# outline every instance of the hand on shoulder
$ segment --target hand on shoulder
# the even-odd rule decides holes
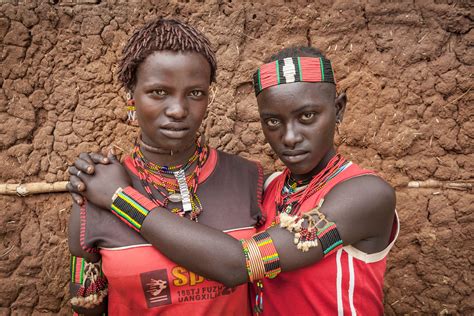
[[[119,187],[125,188],[131,184],[131,179],[125,168],[116,158],[113,154],[109,154],[108,159],[105,163],[101,161],[97,161],[93,159],[85,160],[81,157],[76,160],[74,167],[69,168],[71,179],[68,188],[72,195],[75,202],[79,204],[76,195],[80,194],[84,198],[90,202],[104,209],[109,209],[112,201],[112,197]]]

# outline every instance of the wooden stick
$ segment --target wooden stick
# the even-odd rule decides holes
[[[469,182],[444,182],[436,180],[428,179],[430,180],[422,181],[410,181],[407,186],[410,188],[443,188],[447,189],[468,190],[472,190],[473,184]]]
[[[0,184],[0,194],[13,195],[26,196],[32,194],[48,193],[59,192],[67,192],[66,186],[69,181],[58,181],[60,182],[48,183],[39,182],[35,183],[15,184]]]
[[[20,184],[0,184],[0,195],[12,195],[27,196],[33,194],[61,192],[67,192],[66,186],[69,181],[58,181],[60,182],[48,183],[41,182]],[[447,189],[468,190],[472,190],[473,186],[473,182],[446,182],[430,179],[425,181],[410,181],[407,185],[408,188],[442,188]]]

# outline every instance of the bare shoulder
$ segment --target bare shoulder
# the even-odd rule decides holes
[[[325,199],[327,203],[350,203],[353,207],[365,209],[369,212],[373,210],[377,212],[387,212],[392,214],[395,208],[395,203],[396,199],[394,190],[383,178],[373,175],[364,175],[348,179],[338,184],[328,193]]]
[[[322,210],[329,218],[337,223],[340,231],[345,235],[343,239],[351,244],[370,238],[381,239],[385,243],[391,231],[395,210],[396,199],[394,189],[384,180],[378,176],[370,175],[365,175],[352,178],[338,184],[326,195],[324,204]]]

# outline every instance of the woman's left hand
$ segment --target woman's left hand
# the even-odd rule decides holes
[[[113,154],[109,154],[108,156],[110,163],[105,165],[103,164],[94,164],[94,174],[90,175],[80,171],[75,167],[70,167],[69,172],[80,178],[85,185],[85,190],[79,193],[90,202],[102,208],[109,210],[112,202],[112,197],[119,187],[124,188],[131,185],[131,180],[123,165],[119,162]]]

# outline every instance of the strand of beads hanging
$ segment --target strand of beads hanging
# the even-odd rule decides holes
[[[188,195],[185,197],[187,209],[190,201],[191,207],[189,218],[194,221],[198,222],[198,217],[202,210],[202,205],[197,195],[198,181],[202,168],[207,158],[209,150],[206,145],[202,146],[199,142],[196,142],[196,150],[186,163],[180,165],[170,166],[161,166],[146,159],[142,152],[138,143],[136,144],[132,154],[133,162],[134,166],[138,172],[138,176],[149,198],[155,203],[166,208],[170,201],[176,203],[184,201],[180,189],[179,183],[175,177],[172,178],[168,175],[174,175],[182,170],[184,174],[195,164],[194,170],[182,179],[181,187],[184,188],[183,183],[185,178],[185,183],[188,189]],[[182,217],[186,215],[184,207],[176,208],[171,209],[172,212]],[[161,199],[153,196],[152,187],[161,195]]]
[[[277,191],[282,193],[276,197],[276,209],[277,215],[283,213],[294,215],[299,213],[299,210],[302,204],[315,193],[325,187],[327,183],[341,172],[351,165],[351,162],[343,158],[340,154],[336,154],[328,163],[325,168],[311,178],[310,182],[305,185],[303,180],[301,184],[294,184],[294,183],[288,181],[291,175],[288,168],[284,170],[282,177],[283,180],[277,183]],[[299,185],[301,185],[300,190],[298,190]]]
[[[77,292],[76,296],[72,297],[70,301],[72,305],[89,309],[97,306],[103,302],[108,293],[108,283],[102,272],[101,263],[91,263],[87,262],[82,258],[74,256],[71,256],[71,277],[72,282],[81,285]]]
[[[317,207],[307,212],[297,215],[291,215],[284,213],[280,213],[280,227],[285,229],[294,234],[294,243],[301,252],[307,252],[309,249],[318,245],[318,239],[321,243],[322,249],[324,256],[328,256],[343,246],[343,242],[337,229],[336,223],[328,220],[324,214],[319,211],[324,203],[324,199],[321,199]]]

